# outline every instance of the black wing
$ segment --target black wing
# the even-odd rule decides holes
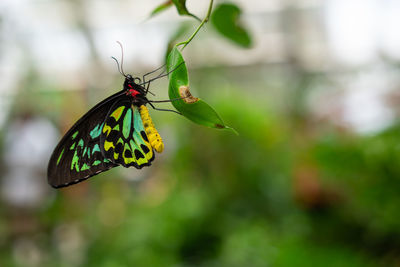
[[[48,183],[55,188],[63,187],[80,182],[92,176],[117,166],[117,164],[110,161],[103,156],[100,145],[100,136],[108,113],[119,100],[128,98],[123,90],[107,98],[95,106],[90,110],[72,126],[70,130],[66,133],[53,152],[48,165]]]

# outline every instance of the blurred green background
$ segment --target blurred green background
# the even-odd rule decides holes
[[[165,143],[165,152],[157,156],[152,166],[141,170],[116,168],[76,185],[56,191],[47,185],[46,170],[49,156],[64,132],[93,105],[122,88],[123,80],[110,56],[120,57],[120,50],[115,41],[122,41],[125,51],[125,72],[139,76],[163,64],[168,43],[176,38],[184,41],[198,25],[192,17],[179,17],[173,8],[148,20],[148,15],[161,2],[140,0],[108,1],[71,1],[8,0],[0,2],[0,126],[1,169],[0,184],[0,266],[356,266],[399,266],[400,262],[400,161],[399,85],[400,35],[393,26],[399,23],[400,4],[395,1],[317,1],[233,1],[242,9],[241,19],[252,39],[251,48],[238,47],[207,25],[184,51],[190,77],[192,93],[212,104],[227,124],[239,132],[238,136],[230,132],[201,127],[173,113],[149,111]],[[167,99],[167,82],[165,78],[153,82],[151,89],[158,99]],[[202,18],[209,4],[202,1],[188,1],[188,10]],[[170,108],[169,103],[158,107]]]

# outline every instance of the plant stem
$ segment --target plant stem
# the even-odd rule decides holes
[[[189,44],[199,31],[201,29],[204,24],[208,22],[212,9],[213,4],[213,0],[210,0],[210,2],[208,10],[206,16],[201,22],[200,24],[192,35],[186,41],[176,44],[176,46],[184,45],[181,50],[181,51]]]

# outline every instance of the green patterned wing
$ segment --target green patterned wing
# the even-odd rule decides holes
[[[113,163],[121,165],[125,167],[129,167],[133,166],[139,169],[145,166],[149,166],[154,158],[154,154],[153,149],[149,142],[138,107],[132,105],[130,101],[122,98],[110,111],[104,124],[100,138],[101,148],[104,156]]]
[[[80,182],[92,176],[114,167],[118,165],[103,156],[100,142],[100,138],[106,117],[109,112],[119,100],[127,98],[124,91],[120,91],[101,102],[94,107],[75,123],[72,127],[64,136],[55,149],[50,159],[48,167],[48,181],[50,185],[56,188],[63,187]]]

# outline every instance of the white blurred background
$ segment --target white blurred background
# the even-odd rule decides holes
[[[332,80],[332,90],[315,93],[310,100],[310,108],[323,117],[340,110],[340,116],[331,119],[364,133],[373,132],[387,126],[395,116],[385,102],[388,96],[395,91],[398,83],[397,73],[385,64],[400,59],[400,37],[396,27],[400,22],[400,2],[393,0],[325,0],[276,0],[235,1],[243,10],[242,20],[252,33],[254,44],[251,49],[245,50],[227,44],[210,28],[202,30],[197,38],[202,39],[192,43],[185,51],[185,56],[190,66],[264,66],[274,64],[286,64],[293,61],[305,71],[322,73]],[[38,75],[53,90],[71,90],[82,87],[80,83],[100,87],[110,84],[111,75],[97,75],[99,70],[105,74],[116,73],[116,67],[110,56],[121,57],[116,41],[122,42],[125,49],[125,70],[139,76],[145,71],[162,65],[167,42],[181,22],[188,21],[195,24],[191,18],[179,18],[174,7],[149,20],[149,14],[161,1],[67,1],[3,0],[0,4],[0,50],[0,95],[0,125],[4,124],[10,110],[10,97],[19,91],[21,80],[34,65]],[[202,18],[209,4],[203,1],[187,1],[188,8]],[[62,84],[62,88],[51,85]],[[33,88],[39,92],[43,88]]]

